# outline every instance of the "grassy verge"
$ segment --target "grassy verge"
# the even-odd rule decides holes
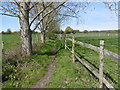
[[[75,52],[76,52],[78,56],[80,56],[81,59],[88,64],[93,68],[97,70],[98,72],[99,64],[99,53],[90,49],[84,47],[80,45],[77,45],[76,43],[75,48]],[[119,67],[118,63],[117,63],[108,57],[106,55],[104,58],[104,73],[105,71],[104,76],[115,88],[118,88],[118,82],[119,84],[118,80],[118,77],[120,77],[119,75],[118,68]],[[67,41],[68,46],[71,47],[71,41]]]
[[[35,53],[36,54],[30,57],[28,57],[22,58],[22,59],[17,65],[10,63],[6,63],[4,62],[3,68],[3,72],[4,78],[8,79],[3,83],[3,88],[16,88],[18,87],[23,88],[27,88],[31,86],[33,84],[39,80],[40,80],[40,78],[44,76],[45,72],[47,72],[47,69],[52,59],[51,56],[50,52],[52,51],[53,45],[54,44],[53,40],[50,40],[46,42],[47,43],[41,46],[38,46],[34,51]],[[18,58],[14,58],[15,60]],[[13,60],[8,60],[10,61],[11,61]],[[6,61],[7,61],[7,60],[3,60]]]
[[[62,49],[58,52],[57,57],[57,62],[56,69],[52,77],[52,78],[51,82],[47,83],[46,87],[49,88],[91,88],[96,87],[96,83],[98,82],[97,79],[93,78],[95,77],[91,75],[93,74],[90,74],[88,70],[82,66],[79,62],[74,63],[74,64],[72,63],[71,54],[69,51]]]
[[[90,73],[83,65],[76,61],[75,63],[72,63],[71,54],[68,50],[61,49],[57,54],[57,62],[56,69],[52,77],[52,78],[51,82],[47,83],[46,87],[49,88],[95,88],[99,86],[98,79],[94,78],[96,77]],[[85,62],[93,68],[97,70],[98,72],[99,64],[99,53],[96,52],[90,49],[83,47],[79,45],[76,45],[75,48],[75,50],[78,56],[80,56],[84,62]],[[110,57],[105,57],[104,60],[104,77],[116,88],[118,88],[118,64],[109,58]],[[71,46],[71,42],[69,41],[67,41],[67,44],[70,48]],[[106,88],[105,85],[104,88]]]

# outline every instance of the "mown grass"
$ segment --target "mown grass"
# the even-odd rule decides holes
[[[7,75],[8,79],[8,80],[3,83],[3,88],[18,88],[16,87],[24,88],[28,88],[39,80],[40,80],[40,78],[44,76],[45,72],[47,72],[47,69],[52,59],[50,54],[48,53],[52,52],[53,44],[54,44],[53,40],[50,40],[46,42],[46,44],[37,47],[34,52],[35,52],[35,55],[33,55],[30,57],[26,57],[22,59],[22,60],[16,67],[13,65],[9,65],[9,67],[13,67],[11,66],[15,67],[13,68],[10,69],[14,71],[9,75]],[[6,67],[5,70],[7,70]],[[8,73],[10,72],[5,72]],[[4,71],[3,73],[5,73]],[[7,64],[6,65],[7,67]]]

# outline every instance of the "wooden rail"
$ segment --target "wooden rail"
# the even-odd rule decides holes
[[[99,80],[99,73],[87,64],[84,62],[75,54],[75,56],[79,61],[79,62],[87,68],[88,68],[90,72],[92,72]],[[103,77],[102,79],[104,84],[106,85],[106,87],[112,90],[115,90],[113,86]],[[72,51],[70,49],[70,47],[69,49],[67,45],[66,47],[72,54]]]
[[[118,62],[118,61],[120,58],[120,56],[119,55],[108,50],[104,49],[104,55],[109,56],[109,57],[117,62]],[[87,44],[79,41],[75,41],[75,43],[86,47],[98,52],[100,51],[100,48],[96,46],[90,45],[92,44]],[[72,39],[70,38],[66,38],[66,40],[72,41]]]

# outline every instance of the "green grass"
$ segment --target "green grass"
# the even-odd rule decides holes
[[[84,42],[85,43],[94,45],[99,47],[100,45],[100,40],[104,40],[105,43],[104,48],[109,50],[115,53],[118,53],[118,47],[119,49],[118,42],[118,34],[116,33],[111,33],[110,32],[109,37],[107,33],[84,33],[86,34],[82,33],[80,34],[75,34],[74,37],[75,35],[75,40],[78,41]]]
[[[21,45],[21,41],[20,34],[4,34],[2,35],[2,39],[4,42],[4,50],[7,51],[11,50],[15,48],[16,48],[16,47]],[[33,43],[37,43],[38,41],[39,39],[40,41],[40,34],[34,34],[32,35]]]
[[[33,55],[30,57],[23,58],[20,64],[15,68],[11,68],[11,69],[15,69],[15,71],[7,77],[9,77],[9,79],[3,83],[3,88],[14,88],[18,87],[23,88],[27,88],[34,84],[35,83],[39,80],[44,76],[45,72],[47,72],[47,69],[52,59],[50,54],[48,53],[52,52],[53,44],[53,40],[50,40],[46,42],[47,43],[43,45],[38,47],[37,48],[34,52],[36,52],[36,55]],[[13,66],[12,64],[11,66]]]
[[[62,49],[58,52],[57,57],[57,63],[55,71],[53,75],[52,74],[52,78],[51,82],[47,83],[46,88],[90,88],[97,87],[96,85],[98,81],[98,80],[94,78],[95,77],[91,75],[93,74],[90,74],[88,70],[81,65],[80,63],[76,62],[77,63],[72,63],[71,54],[69,51]]]
[[[57,54],[57,62],[56,69],[52,77],[52,78],[51,82],[47,83],[46,87],[49,88],[95,88],[99,86],[99,84],[98,79],[87,70],[83,65],[78,62],[72,63],[72,59],[71,54],[68,50],[61,49]],[[92,50],[79,45],[75,45],[75,50],[77,55],[85,62],[93,68],[98,71],[99,65],[99,53]],[[109,58],[110,57],[105,56],[104,59],[104,77],[116,88],[118,88],[118,82],[119,84],[118,76],[119,78],[118,68],[118,64]],[[67,41],[67,45],[70,47],[72,46],[71,41]],[[105,89],[105,86],[104,87]]]
[[[97,70],[98,72],[99,64],[99,53],[95,51],[88,48],[84,47],[80,45],[75,45],[75,51],[77,54],[77,55],[81,57],[81,59],[91,66],[93,68]],[[106,75],[105,76],[110,83],[112,83],[112,85],[116,88],[118,88],[118,80],[119,74],[118,69],[119,71],[118,67],[118,63],[117,63],[113,60],[106,56],[104,58],[104,71]],[[67,44],[70,48],[71,46],[71,41],[67,41]]]
[[[64,50],[64,48],[61,43],[61,41],[57,40],[57,63],[55,71],[53,75],[52,74],[52,78],[51,82],[48,82],[46,86],[48,88],[94,88],[98,87],[98,79],[95,78],[83,65],[78,62],[72,63],[71,54],[68,50]],[[33,84],[37,82],[41,77],[43,77],[51,61],[51,53],[53,46],[53,40],[49,40],[43,45],[37,45],[33,51],[36,55],[22,59],[21,64],[16,67],[12,66],[7,67],[7,65],[3,64],[9,69],[13,69],[13,72],[10,76],[9,74],[10,79],[5,82],[4,82],[3,86],[4,88],[17,87],[21,87],[25,88],[29,87]],[[108,34],[105,34],[101,33],[100,36],[97,34],[93,34],[76,34],[75,40],[90,44],[97,46],[99,46],[99,41],[101,40],[105,40],[105,48],[113,52],[117,53],[118,48],[113,46],[114,47],[108,47],[110,44],[110,46],[113,45],[118,46],[118,41],[117,43],[118,38],[116,35],[112,34],[109,35],[111,36],[105,36]],[[99,64],[99,53],[96,52],[92,50],[79,45],[75,45],[75,50],[77,54],[77,55],[81,57],[83,61],[90,65],[91,67],[97,70],[98,70]],[[116,88],[118,88],[118,64],[112,60],[108,57],[105,56],[104,63],[104,70],[106,79]],[[11,50],[21,44],[20,36],[16,35],[3,35],[3,40],[7,43],[5,46],[5,50]],[[36,35],[33,35],[33,39],[34,43],[37,42],[36,37]],[[67,45],[70,47],[72,46],[71,41],[67,41]]]
[[[9,34],[11,35],[5,34],[7,35],[2,35],[2,39],[4,42],[4,49],[5,51],[8,50],[14,49],[15,47],[20,45],[21,44],[20,35],[18,34]]]
[[[92,38],[94,37],[88,37],[90,38],[85,37],[83,38],[79,37],[75,39],[78,41],[79,41],[90,44],[94,45],[99,47],[100,45],[100,40],[104,40],[105,44],[104,43],[104,48],[111,51],[115,53],[118,53],[118,38],[114,37],[108,37],[110,38],[102,37],[98,37]]]

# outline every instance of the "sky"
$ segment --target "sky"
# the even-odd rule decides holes
[[[91,6],[88,7],[90,8],[88,8],[86,13],[81,14],[81,18],[82,16],[81,20],[82,22],[77,23],[77,19],[71,18],[63,23],[62,22],[61,29],[64,30],[65,30],[66,27],[69,26],[75,30],[76,30],[76,29],[81,31],[86,30],[90,30],[88,31],[95,30],[118,30],[118,16],[114,13],[116,12],[112,12],[107,8],[106,8],[104,4],[99,2],[92,2]],[[19,23],[19,19],[14,17],[4,16],[0,16],[0,30],[3,31],[7,31],[8,27],[9,28],[13,31],[19,31],[20,29]]]

